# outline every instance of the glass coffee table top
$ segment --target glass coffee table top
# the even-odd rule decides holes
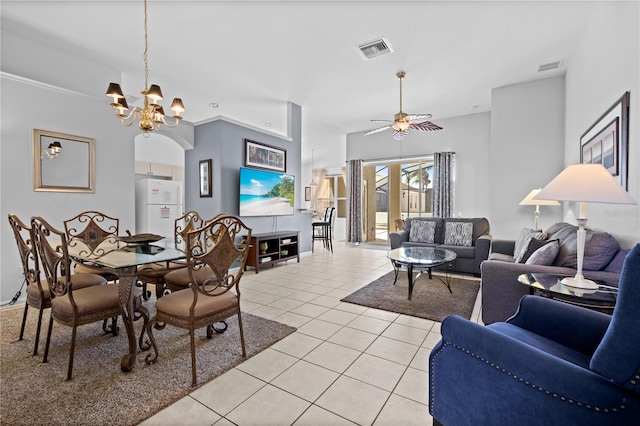
[[[402,247],[389,251],[387,256],[390,260],[404,264],[411,264],[414,266],[435,267],[456,260],[456,253],[450,250],[434,247]]]
[[[617,283],[609,283],[597,280],[595,281],[598,285],[598,289],[582,289],[565,285],[561,281],[567,275],[561,275],[545,273],[529,273],[527,274],[522,274],[518,277],[518,281],[530,288],[530,294],[533,294],[537,291],[545,296],[564,301],[573,304],[610,313],[615,305],[618,290]]]
[[[407,267],[408,285],[408,300],[411,300],[415,280],[419,277],[422,271],[427,271],[430,281],[432,278],[432,268],[443,265],[448,265],[455,261],[457,256],[455,252],[445,249],[434,247],[402,247],[388,251],[387,256],[391,261],[395,272],[394,286],[397,280],[400,267]],[[446,270],[445,279],[439,276],[434,276],[446,286],[451,294],[450,278],[449,271]],[[418,275],[414,279],[413,272],[414,268],[419,271]]]

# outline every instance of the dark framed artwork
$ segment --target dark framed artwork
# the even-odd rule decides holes
[[[599,117],[596,121],[580,138],[580,163],[602,164],[618,181],[623,188],[628,189],[628,151],[629,111],[629,92],[625,92],[606,112]]]
[[[286,172],[286,150],[245,139],[246,153],[245,165],[248,167],[252,167],[278,171]]]
[[[199,179],[200,197],[212,197],[212,162],[211,158],[206,160],[201,160],[199,163]]]
[[[307,186],[305,188],[305,201],[311,201],[311,187]]]

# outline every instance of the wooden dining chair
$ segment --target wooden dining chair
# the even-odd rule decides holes
[[[72,327],[72,333],[67,376],[67,380],[71,380],[72,376],[77,330],[79,326],[119,316],[121,311],[118,284],[112,283],[107,283],[105,278],[99,275],[87,273],[71,275],[71,264],[66,233],[56,229],[41,217],[31,217],[31,237],[37,248],[41,266],[47,281],[51,297],[51,312],[43,361],[47,363],[54,320],[61,324]],[[145,327],[148,321],[148,313],[142,305],[141,292],[138,288],[134,298],[134,305],[137,311],[144,316]],[[101,285],[93,285],[80,288],[73,283],[74,278],[80,281],[101,281]],[[109,332],[116,337],[118,328],[114,328]],[[144,331],[140,337],[140,345],[142,346]]]
[[[145,357],[146,364],[154,364],[158,358],[158,347],[153,333],[154,325],[160,323],[189,330],[191,347],[192,385],[197,385],[195,338],[195,329],[206,328],[207,338],[212,339],[214,331],[222,334],[227,328],[226,319],[237,314],[242,351],[242,356],[246,358],[246,352],[240,306],[240,296],[239,283],[242,276],[248,255],[251,230],[238,217],[225,215],[206,223],[203,227],[187,233],[187,270],[190,277],[189,288],[173,292],[156,301],[156,313],[146,327],[154,350]],[[209,271],[207,276],[201,275],[203,271]]]
[[[169,271],[164,277],[165,289],[170,292],[182,290],[188,288],[191,281],[190,273],[185,269]],[[189,223],[190,226],[183,226],[179,232],[176,232],[176,246],[187,247],[187,237],[188,233],[203,226],[210,221],[213,221],[220,217],[227,216],[232,216],[227,212],[222,212],[217,214],[214,218],[207,221],[202,220],[201,222],[193,221]],[[196,277],[204,277],[201,279],[206,279],[212,272],[207,268],[205,267],[193,272]]]
[[[85,211],[70,219],[64,221],[65,234],[69,245],[73,246],[76,240],[82,241],[82,244],[93,250],[102,244],[107,239],[117,240],[119,231],[119,219],[107,215],[97,211]],[[74,267],[74,274],[85,273],[91,273],[104,276],[109,281],[115,281],[118,277],[113,272],[105,271],[98,267],[87,264],[76,264]]]
[[[23,340],[29,306],[38,310],[38,319],[34,344],[33,355],[37,355],[38,351],[42,319],[44,310],[51,307],[51,299],[49,286],[47,281],[42,279],[39,258],[31,227],[23,222],[14,214],[9,214],[8,219],[16,241],[22,265],[25,281],[27,285],[26,290],[26,300],[21,327],[19,338],[18,340]],[[85,276],[79,277],[71,276],[71,284],[76,288],[81,288],[96,285],[101,285],[106,283],[105,278],[98,276]]]
[[[138,268],[137,275],[138,281],[142,283],[143,289],[143,294],[147,299],[147,284],[153,284],[155,287],[156,299],[161,298],[167,288],[165,277],[168,273],[178,270],[184,270],[187,266],[186,260],[182,261],[161,262],[143,265]],[[199,214],[195,211],[189,211],[184,214],[175,220],[174,231],[175,248],[183,250],[186,248],[186,243],[187,233],[203,226],[205,222]],[[168,290],[176,289],[174,287]]]

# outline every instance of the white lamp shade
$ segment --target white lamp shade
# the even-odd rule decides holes
[[[528,195],[518,204],[520,205],[524,205],[547,206],[560,206],[560,202],[553,200],[538,200],[533,198],[541,191],[541,187],[530,191]]]
[[[559,174],[536,195],[532,200],[551,200],[619,204],[638,204],[622,187],[610,173],[601,164],[575,164],[567,167]]]

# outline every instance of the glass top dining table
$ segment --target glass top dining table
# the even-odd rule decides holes
[[[75,262],[112,273],[118,276],[119,293],[122,319],[127,333],[129,348],[128,353],[123,356],[121,363],[121,369],[126,372],[131,371],[135,365],[137,353],[137,342],[133,322],[137,318],[135,314],[134,291],[137,281],[137,266],[160,262],[168,262],[187,258],[180,245],[176,245],[173,238],[165,238],[149,243],[140,243],[132,244],[121,241],[127,237],[117,237],[111,236],[104,239],[90,241],[74,238],[67,242],[69,255]]]

